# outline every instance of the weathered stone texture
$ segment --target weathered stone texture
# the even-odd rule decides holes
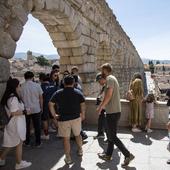
[[[9,33],[11,36],[13,40],[18,41],[22,33],[23,29],[23,27],[21,21],[18,19],[16,18],[12,20],[9,26],[6,31],[9,32]]]
[[[15,48],[16,48],[16,44],[15,42],[8,33],[4,32],[1,30],[0,31],[0,36],[1,34],[0,43],[0,56],[7,58],[10,58],[14,56]]]
[[[28,15],[24,8],[22,7],[24,6],[18,5],[14,6],[12,8],[12,16],[13,18],[17,17],[22,23],[24,26],[25,24],[26,23],[28,19]]]
[[[28,18],[28,14],[30,13],[41,22],[49,33],[55,47],[56,47],[61,58],[60,61],[62,71],[66,70],[70,70],[73,65],[77,65],[81,74],[84,83],[86,84],[87,88],[84,88],[86,94],[91,95],[96,92],[94,80],[96,72],[97,72],[101,64],[108,62],[112,64],[114,69],[113,72],[119,81],[122,95],[124,94],[128,87],[129,82],[134,72],[137,71],[143,72],[143,64],[135,48],[129,38],[121,27],[112,11],[108,6],[105,0],[1,0],[0,3],[0,56],[7,58],[11,58],[14,54],[16,46],[16,42],[19,38],[22,32],[24,26]]]
[[[1,99],[4,93],[6,87],[6,83],[0,83],[0,99]]]
[[[10,75],[10,69],[9,71],[10,66],[8,60],[4,58],[0,57],[0,83],[3,83],[7,81]]]

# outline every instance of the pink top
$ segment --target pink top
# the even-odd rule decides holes
[[[154,114],[154,102],[150,103],[146,102],[146,111],[145,112],[148,117],[149,114],[152,118]]]

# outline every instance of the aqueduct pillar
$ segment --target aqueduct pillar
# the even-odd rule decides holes
[[[14,55],[16,47],[16,43],[19,39],[23,31],[23,27],[26,23],[28,18],[28,14],[32,14],[36,18],[44,25],[50,36],[60,56],[61,71],[68,70],[74,65],[78,66],[83,80],[85,93],[87,95],[93,95],[97,89],[94,81],[95,75],[100,65],[106,62],[112,63],[114,70],[113,72],[119,81],[121,89],[122,96],[127,89],[132,75],[135,71],[143,72],[143,64],[135,48],[129,38],[123,30],[116,19],[116,18],[112,11],[104,0],[1,0],[0,3],[0,78],[0,99],[5,87],[5,83],[10,75],[8,59],[12,58]]]

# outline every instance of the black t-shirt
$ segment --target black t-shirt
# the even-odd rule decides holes
[[[41,87],[43,91],[43,112],[48,113],[49,113],[48,104],[53,94],[59,89],[56,88],[58,87],[54,85],[49,83],[43,83],[42,82]]]
[[[81,107],[80,109],[80,104],[86,101],[81,91],[77,89],[70,87],[66,87],[66,88],[59,90],[53,95],[50,101],[57,104],[58,110],[60,116],[59,117],[59,121],[63,121],[72,120],[80,117]]]

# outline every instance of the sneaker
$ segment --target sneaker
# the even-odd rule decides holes
[[[65,159],[64,160],[67,165],[73,164],[73,162],[71,158],[72,157],[65,157]]]
[[[121,164],[121,165],[124,169],[128,164],[129,166],[129,163],[136,157],[134,155],[130,154],[130,156],[125,158],[124,163]]]
[[[147,131],[147,133],[152,133],[154,131],[148,128]]]
[[[25,147],[31,147],[31,144],[26,142],[24,142],[23,145]]]
[[[142,131],[138,128],[132,128],[132,132],[138,133],[136,132],[140,132]]]
[[[51,127],[50,126],[48,130],[51,134],[52,133],[56,132],[56,129],[54,129]]]
[[[80,134],[82,138],[82,140],[86,140],[88,138],[87,134],[83,131],[81,131]]]
[[[87,135],[83,135],[82,138],[82,140],[85,140],[89,137]]]
[[[39,144],[35,144],[35,146],[33,147],[37,148],[41,148],[42,146],[42,142]]]
[[[49,140],[50,136],[48,135],[43,135],[42,134],[41,139],[45,140]]]
[[[107,154],[105,153],[100,153],[99,152],[98,157],[103,160],[108,161],[112,160],[112,156],[105,155]]]
[[[78,157],[79,156],[83,156],[83,150],[81,149],[80,148],[77,152]]]
[[[100,139],[98,138],[104,139],[105,138],[104,134],[96,134],[98,135],[93,138],[96,139]]]
[[[167,162],[167,164],[170,164],[170,159],[168,159]]]
[[[4,166],[5,164],[5,160],[0,159],[0,166]]]
[[[16,164],[15,167],[16,170],[26,168],[32,165],[32,163],[31,162],[23,161],[23,160],[19,163],[21,164]]]
[[[108,140],[107,139],[103,141],[103,144],[106,145],[108,144]]]

